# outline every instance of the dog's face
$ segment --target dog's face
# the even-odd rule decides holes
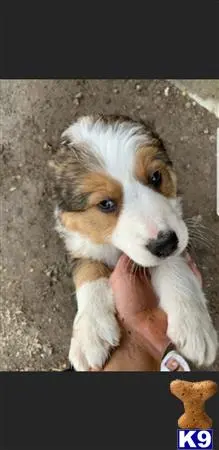
[[[180,253],[186,248],[188,241],[188,233],[187,228],[182,218],[180,202],[177,197],[176,178],[171,163],[161,142],[144,124],[135,122],[127,118],[110,116],[104,117],[83,117],[76,122],[63,134],[64,146],[54,165],[56,177],[55,189],[59,210],[59,217],[64,227],[73,234],[96,244],[111,244],[125,253],[138,264],[146,267],[158,265],[164,259]]]

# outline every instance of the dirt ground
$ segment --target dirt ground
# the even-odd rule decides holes
[[[216,118],[166,81],[147,80],[143,81],[127,80],[101,80],[95,81],[79,80],[1,80],[1,121],[2,137],[0,174],[1,190],[1,258],[0,265],[1,287],[0,310],[0,371],[24,370],[28,371],[63,369],[68,366],[67,358],[75,309],[71,277],[63,244],[53,229],[53,208],[49,193],[49,188],[46,164],[58,141],[60,134],[73,119],[82,114],[95,112],[112,113],[124,113],[135,117],[153,121],[156,129],[162,138],[177,169],[181,191],[184,197],[184,208],[186,217],[199,216],[199,221],[207,227],[204,234],[196,244],[196,253],[203,277],[213,319],[217,329],[219,329],[219,304],[218,300],[219,286],[219,219],[216,214],[216,129],[219,125]],[[213,369],[219,370],[219,358]]]

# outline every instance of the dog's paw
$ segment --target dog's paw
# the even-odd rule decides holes
[[[69,357],[70,362],[76,371],[86,371],[92,368],[101,369],[109,356],[110,349],[117,346],[119,344],[120,334],[120,329],[114,314],[110,311],[105,311],[105,315],[101,317],[96,318],[85,313],[81,315],[78,319],[76,317],[76,323],[73,329],[73,335],[70,346]]]
[[[213,364],[216,358],[218,346],[218,341],[217,334],[206,309],[201,312],[196,311],[193,318],[180,316],[181,317],[172,317],[169,321],[167,333],[172,342],[174,343],[183,356],[192,362],[197,366],[209,366]]]
[[[74,367],[76,371],[87,371],[91,369],[101,369],[109,357],[110,349],[118,345],[120,338],[120,328],[116,319],[114,302],[112,292],[107,279],[101,279],[84,285],[77,293],[79,306],[79,310],[76,316],[73,327],[73,334],[70,347],[69,356],[70,363]]]

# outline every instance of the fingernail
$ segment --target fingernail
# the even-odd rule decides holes
[[[174,360],[169,360],[168,363],[167,362],[169,368],[172,369],[176,369],[178,367],[178,363]]]
[[[172,364],[172,368],[177,368],[178,367],[178,363],[176,361],[172,361],[171,366]]]

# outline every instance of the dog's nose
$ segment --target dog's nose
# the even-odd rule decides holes
[[[158,257],[164,258],[170,256],[177,248],[178,243],[178,239],[176,233],[172,231],[163,232],[162,231],[158,233],[157,239],[151,239],[146,247],[152,254]]]

